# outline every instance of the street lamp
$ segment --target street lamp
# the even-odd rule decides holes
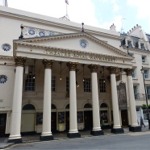
[[[147,93],[146,89],[145,82],[144,69],[142,65],[141,72],[143,77],[143,81],[145,93],[146,104],[147,108],[146,106],[147,112],[146,110],[147,114],[147,117],[149,125],[149,130],[150,128],[150,120],[149,115],[148,102]]]

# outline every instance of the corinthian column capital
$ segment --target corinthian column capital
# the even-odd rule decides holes
[[[89,70],[90,68],[91,72],[97,72],[98,70],[98,66],[96,65],[89,65]]]
[[[44,67],[47,68],[51,69],[52,67],[53,61],[51,60],[44,59],[43,62]]]
[[[108,68],[110,69],[110,73],[112,74],[116,74],[117,72],[117,68],[113,67]]]
[[[23,57],[17,57],[16,56],[15,61],[16,66],[24,66],[24,65],[26,61],[27,60]]]
[[[125,73],[126,72],[128,76],[131,76],[133,71],[133,69],[125,69]]]
[[[77,68],[77,63],[73,62],[69,62],[68,64],[67,62],[67,65],[70,71],[75,71]]]

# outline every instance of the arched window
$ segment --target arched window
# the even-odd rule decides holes
[[[100,106],[100,116],[101,126],[108,125],[108,107],[106,103],[102,103]]]
[[[51,106],[51,109],[56,109],[56,107],[53,103]]]
[[[69,109],[70,107],[70,105],[68,104],[65,109]]]
[[[35,107],[31,104],[26,104],[23,108],[23,110],[35,110]]]
[[[108,107],[106,103],[102,103],[100,107],[103,108],[107,108]]]
[[[84,105],[84,108],[92,108],[92,105],[89,103],[88,103]]]

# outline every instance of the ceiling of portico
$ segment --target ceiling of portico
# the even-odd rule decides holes
[[[126,53],[119,49],[110,45],[105,41],[100,40],[91,35],[88,34],[84,32],[79,32],[81,33],[76,33],[57,35],[58,36],[44,37],[33,38],[27,39],[15,40],[14,43],[14,55],[17,56],[29,57],[33,55],[38,55],[42,56],[43,55],[42,59],[45,59],[44,55],[49,55],[49,59],[55,58],[51,56],[55,56],[58,58],[59,56],[64,58],[66,57],[78,60],[79,59],[93,60],[100,61],[110,61],[110,63],[112,59],[115,64],[117,60],[120,63],[124,63],[125,61],[130,64],[132,58]]]

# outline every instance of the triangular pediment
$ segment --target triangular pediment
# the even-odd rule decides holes
[[[19,40],[14,41],[19,44],[28,46],[37,47],[43,47],[49,49],[58,49],[74,51],[78,51],[90,53],[105,55],[117,57],[129,57],[126,53],[119,49],[109,44],[105,41],[103,41],[91,35],[84,32],[79,32],[81,33],[75,33],[56,35],[57,36],[43,37],[32,38]]]

